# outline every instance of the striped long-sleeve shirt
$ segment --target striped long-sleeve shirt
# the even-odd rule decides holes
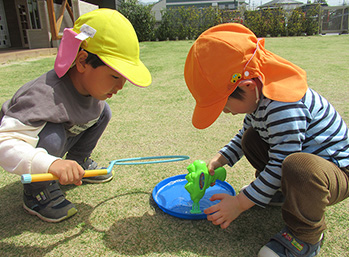
[[[241,148],[241,142],[242,136],[247,129],[252,126],[258,133],[263,140],[268,143],[270,147],[269,154],[269,161],[258,177],[246,188],[244,192],[248,198],[256,204],[263,207],[267,205],[274,194],[281,185],[281,166],[284,159],[292,153],[299,152],[303,152],[315,154],[325,159],[333,162],[340,167],[345,167],[349,166],[349,148],[348,129],[345,123],[333,106],[323,97],[313,90],[308,89],[304,97],[299,101],[286,103],[271,100],[263,96],[256,111],[251,114],[247,114],[244,119],[243,127],[239,132],[220,152],[229,161],[229,165],[232,166],[244,155]]]

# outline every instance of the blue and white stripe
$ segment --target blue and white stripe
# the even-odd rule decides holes
[[[274,194],[281,185],[281,168],[282,162],[289,154],[297,152],[303,152],[315,154],[325,159],[333,162],[340,167],[345,167],[349,166],[349,149],[348,128],[338,113],[330,103],[323,97],[309,88],[304,97],[299,101],[289,103],[274,101],[263,96],[256,111],[245,116],[243,127],[239,132],[223,149],[219,152],[227,158],[231,166],[239,160],[243,155],[241,147],[241,142],[242,136],[245,130],[252,126],[259,134],[262,139],[269,144],[270,148],[269,153],[269,161],[265,168],[257,179],[248,186],[244,192],[250,199],[258,205],[263,206],[267,205]]]

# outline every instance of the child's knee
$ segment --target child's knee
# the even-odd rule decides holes
[[[104,116],[105,119],[109,122],[112,116],[112,112],[110,106],[106,103],[105,102],[105,107],[103,112]]]
[[[248,149],[250,149],[251,145],[253,145],[255,142],[254,138],[258,137],[258,133],[251,127],[244,132],[241,142],[242,150],[243,148],[244,152],[249,151]]]
[[[310,183],[314,183],[314,181],[318,181],[319,173],[318,171],[322,169],[320,168],[317,160],[317,156],[311,154],[303,153],[295,153],[286,157],[282,164],[282,183],[291,183],[296,187],[300,186],[304,186]]]
[[[96,126],[99,126],[106,127],[110,120],[112,116],[112,112],[110,106],[106,103],[105,102],[105,106],[101,114],[99,119],[96,124]]]
[[[45,127],[43,129],[39,134],[39,141],[37,145],[37,147],[39,147],[43,148],[51,155],[62,157],[62,151],[63,151],[66,140],[66,136],[65,131],[63,124],[47,123]]]

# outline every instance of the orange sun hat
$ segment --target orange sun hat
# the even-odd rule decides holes
[[[259,77],[263,84],[262,92],[269,99],[285,102],[294,102],[300,100],[304,95],[308,87],[306,77],[306,72],[301,68],[282,58],[277,55],[270,52],[264,48],[264,39],[257,38],[254,33],[244,26],[236,23],[228,23],[215,26],[202,33],[194,43],[189,52],[185,64],[184,75],[187,86],[196,101],[196,105],[193,113],[192,122],[195,127],[201,129],[209,127],[218,117],[223,110],[229,96],[236,88],[242,80],[250,79]]]

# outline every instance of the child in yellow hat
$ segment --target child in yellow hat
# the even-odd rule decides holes
[[[83,181],[94,183],[100,183],[109,181],[113,178],[113,174],[83,179],[84,170],[97,168],[97,163],[90,159],[91,154],[108,123],[111,117],[111,110],[105,100],[118,93],[123,87],[127,80],[138,87],[146,87],[151,84],[151,75],[139,58],[139,43],[133,27],[125,17],[115,10],[107,9],[98,9],[81,16],[75,23],[73,28],[65,29],[56,59],[54,69],[21,87],[10,100],[4,103],[1,110],[0,141],[0,164],[5,170],[19,175],[29,173],[51,173],[59,178],[60,184],[72,184],[81,185]],[[25,210],[47,222],[58,222],[74,215],[77,211],[73,203],[67,200],[56,181],[32,183],[24,186],[23,206]],[[66,159],[62,158],[66,153]]]
[[[297,66],[265,49],[263,39],[258,39],[249,29],[239,24],[223,24],[208,29],[195,41],[187,56],[184,73],[186,83],[196,102],[192,120],[193,124],[196,128],[203,129],[211,125],[222,112],[234,115],[241,113],[245,115],[242,128],[230,142],[219,151],[207,165],[212,176],[216,168],[226,165],[233,166],[244,154],[256,171],[256,179],[241,190],[237,196],[219,194],[212,196],[211,201],[220,200],[219,203],[206,209],[207,218],[214,224],[225,228],[243,212],[255,205],[265,207],[269,205],[281,205],[285,227],[268,242],[258,253],[258,257],[291,256],[301,256],[308,257],[318,255],[325,228],[324,214],[326,206],[340,202],[349,196],[349,148],[348,129],[345,123],[330,103],[307,85],[306,72]]]

